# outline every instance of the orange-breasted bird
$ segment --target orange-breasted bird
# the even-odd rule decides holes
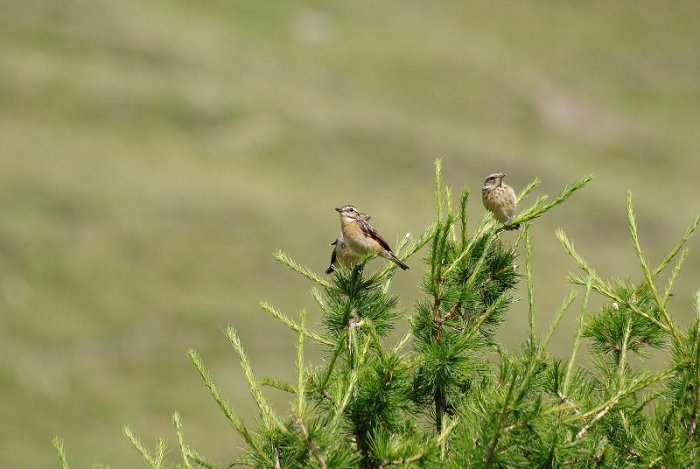
[[[395,255],[388,244],[368,221],[369,217],[359,212],[356,208],[351,205],[345,205],[335,209],[340,214],[341,232],[345,243],[354,254],[364,257],[368,252],[373,252],[380,256],[390,260],[406,271],[409,267],[404,262]]]

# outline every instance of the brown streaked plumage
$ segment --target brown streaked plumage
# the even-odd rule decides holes
[[[353,267],[362,261],[362,256],[354,252],[350,247],[343,236],[342,231],[336,240],[329,245],[334,246],[329,267],[326,269],[325,273],[329,274],[333,273],[338,265],[345,267]],[[370,220],[370,216],[360,212],[360,216],[366,220]]]
[[[409,267],[404,262],[395,255],[388,244],[381,236],[374,227],[369,224],[368,217],[358,212],[356,208],[350,205],[345,206],[334,209],[340,213],[341,226],[341,230],[344,240],[353,252],[363,257],[369,252],[373,252],[380,256],[390,260],[406,271]]]
[[[515,191],[509,186],[503,182],[504,173],[493,173],[487,177],[482,188],[482,200],[484,207],[492,213],[497,221],[504,224],[510,223],[515,217],[517,201]],[[519,224],[507,226],[507,230],[518,230]]]

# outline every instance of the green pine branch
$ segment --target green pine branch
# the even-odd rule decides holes
[[[229,327],[225,334],[237,354],[259,416],[254,424],[246,425],[231,409],[193,349],[187,353],[226,421],[242,439],[243,452],[233,464],[270,468],[496,467],[694,467],[700,457],[697,444],[700,413],[700,291],[696,299],[696,322],[687,329],[674,321],[672,294],[689,254],[688,243],[700,222],[697,217],[656,268],[651,267],[642,246],[630,193],[626,204],[632,245],[640,265],[639,281],[603,279],[577,250],[561,228],[555,233],[578,270],[568,277],[574,288],[563,300],[545,334],[537,334],[539,311],[533,253],[534,222],[592,181],[589,175],[567,186],[551,200],[542,194],[506,226],[495,222],[489,213],[476,218],[468,211],[469,188],[454,191],[442,183],[443,165],[439,159],[435,164],[435,218],[417,239],[408,234],[396,242],[396,254],[403,259],[414,257],[423,249],[423,295],[413,306],[401,305],[390,289],[396,266],[392,263],[368,273],[360,269],[339,268],[332,277],[321,277],[280,250],[273,257],[312,282],[311,296],[321,318],[320,324],[308,325],[306,309],[294,319],[266,302],[259,306],[295,334],[295,381],[268,376],[258,380],[236,330]],[[565,314],[573,309],[580,286],[583,292],[572,349],[566,358],[554,358],[547,350]],[[180,468],[215,467],[187,444],[178,412],[173,415]],[[127,426],[123,432],[150,468],[165,467],[166,443],[160,439],[153,450],[147,449]],[[520,349],[506,350],[495,334],[504,321],[517,321],[525,339]],[[291,401],[286,414],[275,408],[262,390],[265,386],[288,392]],[[643,360],[652,348],[667,355],[665,370],[653,373]],[[508,310],[521,294],[527,300],[527,318],[508,317]],[[502,235],[503,230],[518,222],[524,227],[514,243]],[[408,316],[410,331],[397,339],[389,334]],[[517,195],[521,203],[540,186],[537,178]],[[68,468],[62,441],[53,440],[62,468]],[[593,308],[595,294],[603,299],[601,307]],[[524,257],[523,267],[518,267],[521,250]]]

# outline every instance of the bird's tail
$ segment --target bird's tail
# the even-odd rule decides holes
[[[331,264],[325,272],[327,274],[332,274],[334,271],[335,270],[333,265]]]
[[[406,264],[400,259],[392,252],[391,251],[387,251],[387,258],[395,263],[401,268],[404,270],[410,269],[408,268],[410,267]]]

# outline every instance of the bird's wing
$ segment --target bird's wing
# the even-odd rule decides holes
[[[335,247],[332,252],[330,264],[332,266],[336,264],[337,256],[337,250]]]
[[[374,228],[368,223],[366,219],[358,219],[359,225],[362,231],[366,236],[371,238],[375,240],[379,243],[381,247],[390,252],[392,251],[388,244]]]
[[[516,203],[517,197],[513,188],[509,186],[507,189],[508,194],[507,201],[505,208],[506,213],[509,219],[513,219],[516,213]]]
[[[332,252],[331,261],[329,266],[326,270],[325,272],[326,274],[330,274],[334,272],[335,268],[337,254],[336,253],[336,249],[334,248]]]

